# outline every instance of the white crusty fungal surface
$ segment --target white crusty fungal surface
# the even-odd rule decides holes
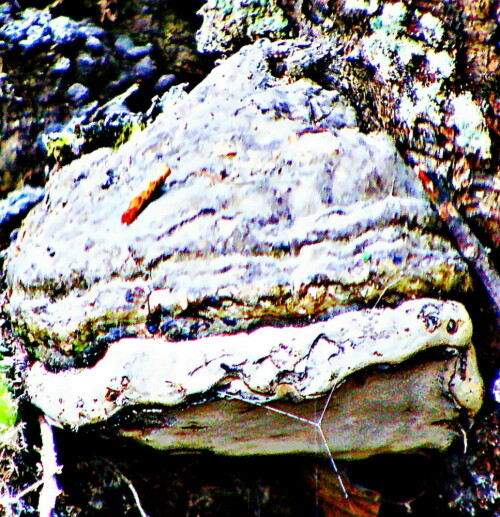
[[[453,299],[473,288],[467,265],[448,239],[414,171],[405,165],[388,135],[382,132],[363,133],[356,125],[355,111],[338,91],[323,88],[308,78],[316,63],[328,60],[333,47],[305,42],[259,40],[221,63],[200,84],[117,150],[101,149],[77,160],[50,175],[44,200],[28,215],[5,261],[5,279],[8,286],[8,312],[18,335],[32,354],[51,368],[83,366],[120,338],[163,338],[174,341],[247,331],[279,321],[287,326],[325,319],[341,312],[374,305],[379,298],[388,306],[413,298],[440,296]],[[129,225],[122,221],[132,201],[164,175],[167,166],[173,171],[155,197]]]
[[[112,344],[103,358],[92,368],[70,369],[56,373],[48,372],[40,361],[31,367],[26,380],[27,390],[32,402],[57,424],[77,428],[85,424],[102,422],[129,405],[156,405],[171,406],[230,395],[252,402],[265,403],[289,396],[301,400],[321,397],[339,386],[352,373],[374,365],[400,363],[426,349],[442,346],[466,353],[471,346],[472,324],[465,309],[460,303],[424,298],[403,303],[395,309],[370,309],[348,312],[324,321],[300,327],[264,327],[252,332],[208,337],[182,342],[171,342],[156,338],[124,338]],[[450,388],[458,406],[464,406],[471,413],[475,413],[481,404],[482,388],[480,377],[472,375]]]

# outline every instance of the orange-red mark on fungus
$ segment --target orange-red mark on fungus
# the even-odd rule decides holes
[[[158,178],[152,181],[144,191],[133,199],[129,205],[128,209],[122,214],[121,223],[129,225],[135,221],[140,213],[142,212],[162,186],[171,173],[171,169],[167,166],[164,173]]]

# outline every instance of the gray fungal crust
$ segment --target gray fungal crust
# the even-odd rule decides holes
[[[58,367],[84,363],[121,337],[165,337],[174,341],[244,331],[265,325],[302,324],[323,319],[352,308],[371,307],[382,297],[385,304],[395,304],[412,297],[437,296],[451,298],[472,288],[467,266],[446,237],[413,171],[404,165],[389,137],[382,133],[361,134],[352,108],[337,91],[325,90],[304,76],[312,61],[328,56],[329,47],[293,42],[270,43],[264,39],[226,60],[189,94],[176,99],[162,116],[117,151],[103,149],[87,155],[54,173],[48,182],[45,198],[29,215],[15,245],[10,249],[6,267],[10,296],[8,308],[20,334],[38,359]],[[132,224],[124,225],[120,219],[131,201],[163,174],[166,166],[173,170],[163,187]],[[275,77],[270,63],[278,60],[294,74]]]

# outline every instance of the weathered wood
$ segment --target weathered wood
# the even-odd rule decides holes
[[[448,383],[450,372],[458,372],[462,358],[455,356],[446,360],[428,359],[355,375],[336,391],[326,411],[322,426],[332,454],[335,458],[358,459],[381,453],[445,448],[462,433],[459,418],[462,412],[450,395]],[[315,427],[293,418],[242,401],[228,400],[218,400],[184,408],[162,409],[144,409],[137,420],[137,411],[119,419],[120,425],[119,435],[135,439],[154,447],[176,451],[207,451],[232,455],[307,453],[325,455],[327,451]],[[315,422],[323,411],[326,397],[319,399],[300,403],[286,402],[272,403],[272,407]],[[149,414],[150,426],[145,425]]]

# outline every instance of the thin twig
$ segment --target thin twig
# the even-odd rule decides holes
[[[389,289],[398,283],[402,278],[401,276],[386,286],[381,293],[375,303],[372,308],[375,309],[381,300],[388,290]]]
[[[10,497],[9,502],[10,503],[17,503],[29,493],[38,489],[44,482],[41,478],[34,483],[30,485],[18,493]]]
[[[117,469],[117,472],[119,476],[127,485],[132,494],[133,497],[137,508],[141,516],[142,517],[149,517],[142,507],[139,496],[135,488],[132,483],[122,472]]]
[[[443,178],[439,176],[434,172],[428,170],[423,164],[415,165],[415,170],[435,209],[453,237],[459,252],[466,261],[475,271],[489,296],[495,312],[496,325],[500,327],[500,277],[492,262],[488,251],[481,243],[471,230],[458,211],[453,202],[448,186]]]
[[[349,500],[349,496],[341,477],[340,473],[332,456],[330,448],[323,431],[322,426],[322,421],[332,397],[334,388],[332,388],[329,394],[321,414],[317,421],[304,418],[289,412],[278,409],[256,401],[248,400],[238,396],[227,393],[223,393],[225,397],[237,400],[266,409],[266,410],[280,414],[299,421],[315,428],[318,432],[326,449],[329,459],[337,478],[343,494],[346,500]]]
[[[316,422],[290,413],[264,404],[257,401],[247,400],[237,396],[228,393],[224,393],[225,397],[245,402],[249,403],[253,405],[258,406],[270,411],[289,417],[307,424],[315,426]]]
[[[138,494],[131,480],[125,476],[117,466],[112,461],[107,458],[102,458],[102,460],[108,464],[112,468],[116,474],[127,486],[132,494],[134,501],[139,512],[142,517],[149,517],[143,508]]]
[[[339,482],[343,493],[346,499],[348,499],[348,494],[341,477],[335,462],[331,453],[330,448],[323,431],[322,427],[318,424],[314,427],[316,427],[321,437],[329,456],[330,462]]]
[[[58,465],[55,444],[52,427],[42,415],[39,418],[42,447],[40,452],[42,468],[42,478],[22,490],[16,494],[0,497],[0,504],[9,512],[5,515],[13,515],[12,506],[19,503],[26,495],[41,488],[39,497],[38,510],[39,517],[51,517],[55,506],[56,500],[60,492],[56,477],[61,471],[61,466]]]
[[[40,452],[43,471],[41,480],[42,484],[40,492],[38,507],[38,512],[40,517],[51,517],[56,503],[57,498],[61,491],[57,481],[57,476],[61,468],[58,463],[54,436],[52,427],[47,421],[44,416],[39,416],[42,446]]]
[[[334,387],[332,387],[330,391],[327,399],[325,403],[321,414],[318,420],[317,419],[317,423],[320,427],[322,424],[322,422],[330,403],[334,391]]]

